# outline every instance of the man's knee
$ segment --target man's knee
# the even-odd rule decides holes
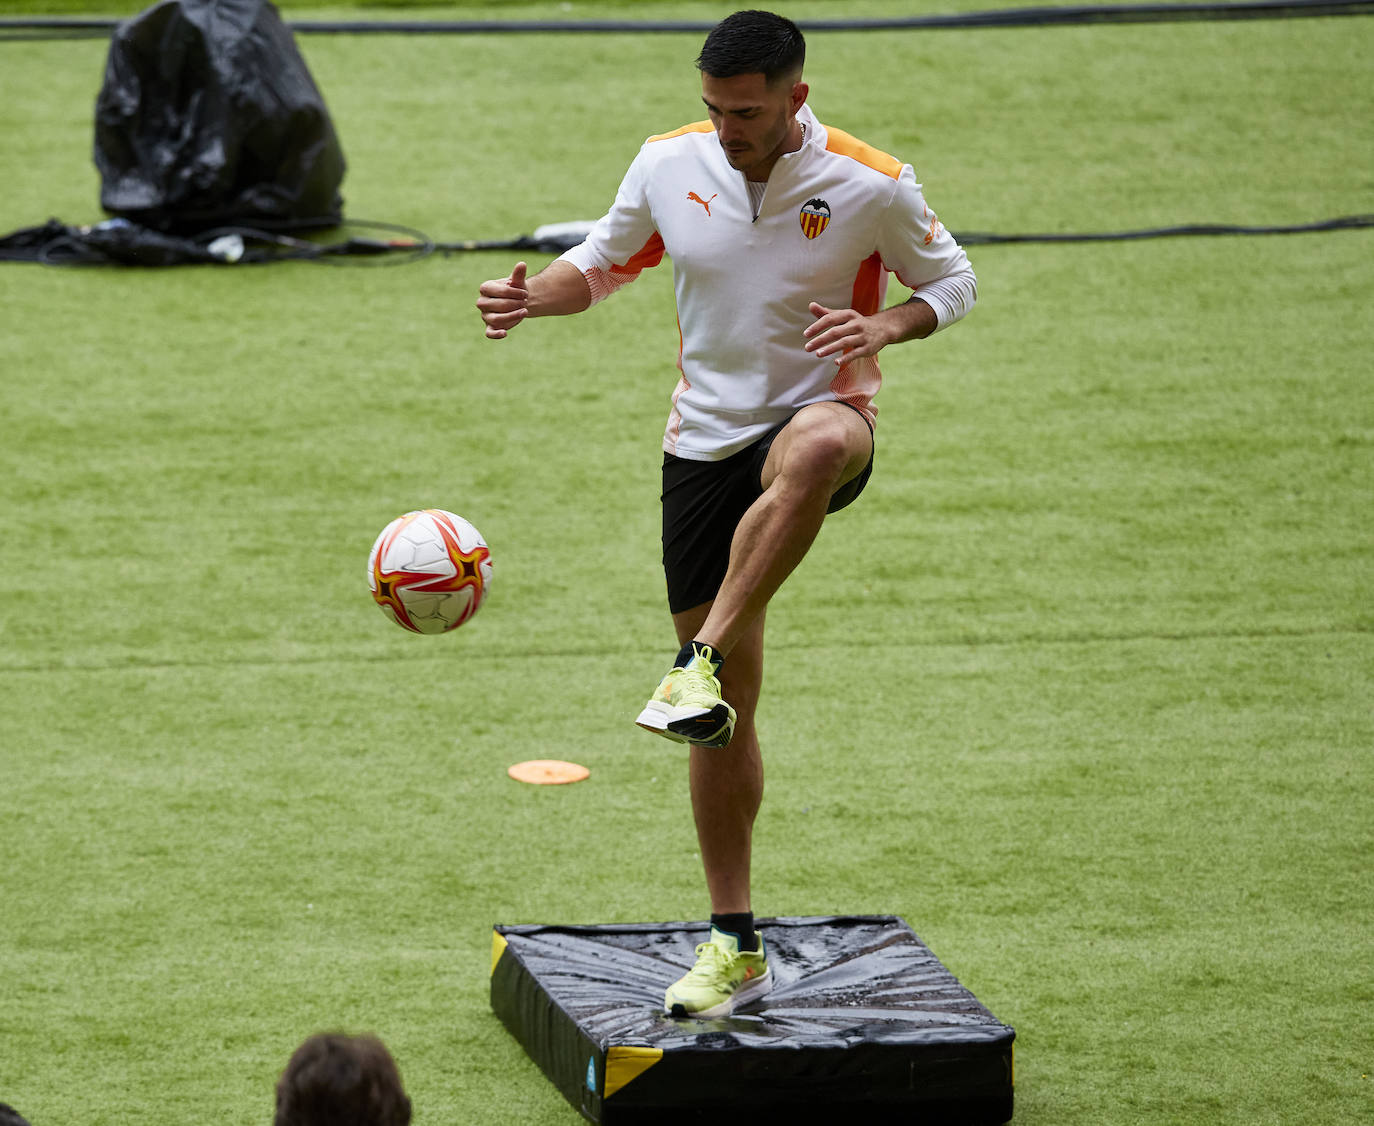
[[[839,403],[825,403],[803,408],[778,438],[784,443],[773,476],[784,475],[806,486],[832,491],[862,471],[872,454],[872,438],[866,422],[856,411]]]

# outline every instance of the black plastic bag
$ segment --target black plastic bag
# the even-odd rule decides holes
[[[281,229],[326,228],[342,221],[341,181],[347,165],[325,103],[276,8],[265,0],[164,0],[118,26],[111,41],[103,85],[97,100],[94,157],[102,179],[101,206],[108,212],[162,232],[192,232],[225,225],[249,223]]]

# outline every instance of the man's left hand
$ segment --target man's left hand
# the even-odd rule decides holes
[[[937,326],[936,314],[928,303],[914,296],[905,303],[887,308],[872,316],[866,316],[853,309],[830,309],[816,302],[810,303],[809,310],[817,319],[804,330],[805,350],[822,357],[833,356],[837,366],[858,358],[874,355],[888,344],[927,337]]]
[[[805,349],[820,357],[834,356],[837,367],[853,359],[874,355],[891,340],[881,332],[881,326],[874,318],[863,315],[853,309],[830,309],[816,302],[809,304],[809,311],[817,318],[803,333],[806,338]]]

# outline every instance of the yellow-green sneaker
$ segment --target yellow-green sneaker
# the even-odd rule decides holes
[[[715,1018],[727,1015],[740,1006],[765,995],[771,990],[773,983],[762,936],[756,934],[760,946],[756,952],[741,952],[737,936],[711,927],[710,941],[696,946],[697,961],[692,970],[666,990],[664,1004],[665,1012],[676,1017]]]
[[[636,720],[639,726],[670,739],[707,747],[724,747],[731,740],[736,720],[735,710],[721,699],[719,682],[715,675],[716,664],[710,646],[699,646],[688,666],[672,668],[663,679]]]

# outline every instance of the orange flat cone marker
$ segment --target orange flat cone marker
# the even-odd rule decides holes
[[[591,770],[578,764],[557,760],[532,760],[513,765],[508,768],[508,775],[515,780],[536,785],[553,785],[579,782],[589,777]]]

